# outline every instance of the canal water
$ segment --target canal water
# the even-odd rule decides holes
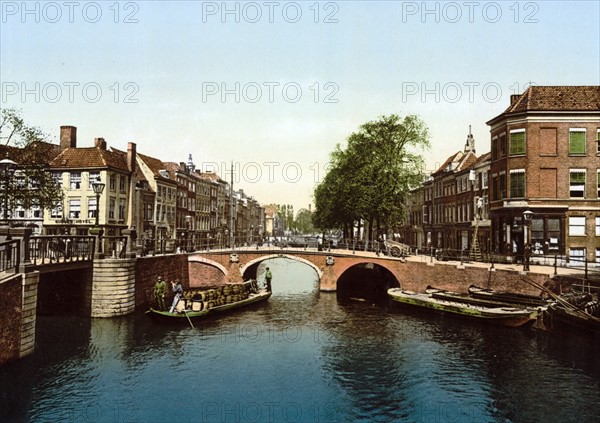
[[[282,258],[269,263],[274,275],[272,298],[265,303],[190,327],[160,326],[141,314],[106,320],[61,316],[39,317],[36,354],[0,368],[0,422],[11,422],[315,422],[600,422],[600,352],[577,337],[485,326],[454,318],[411,312],[384,301],[341,300],[335,293],[319,293],[315,271],[305,265]]]

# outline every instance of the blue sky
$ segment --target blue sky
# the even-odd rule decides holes
[[[116,1],[100,2],[38,2],[2,1],[0,23],[0,106],[21,108],[26,119],[42,128],[57,140],[60,125],[78,126],[78,146],[92,146],[94,137],[104,137],[109,145],[123,150],[129,141],[137,142],[138,151],[168,161],[186,161],[190,152],[197,166],[226,175],[230,161],[235,163],[235,186],[254,196],[260,203],[289,203],[297,209],[308,206],[315,184],[322,179],[330,151],[363,123],[385,114],[418,114],[430,128],[432,149],[423,153],[429,170],[463,147],[471,124],[478,154],[489,151],[489,129],[484,123],[507,108],[510,94],[520,93],[531,83],[539,85],[600,85],[600,9],[598,1],[475,2],[399,2],[387,1],[285,2]]]

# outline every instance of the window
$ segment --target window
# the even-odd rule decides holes
[[[424,206],[422,207],[423,223],[429,223],[428,216],[428,207],[426,206]]]
[[[96,216],[97,205],[96,201],[96,197],[88,197],[88,218],[95,218]]]
[[[115,174],[111,174],[109,180],[109,188],[111,191],[115,191],[116,189],[116,176]]]
[[[585,248],[570,248],[569,251],[569,259],[571,263],[572,266],[583,266],[585,261]]]
[[[70,198],[69,201],[69,218],[76,219],[80,217],[81,206],[81,202],[80,198]]]
[[[60,172],[52,172],[52,178],[54,182],[57,186],[62,187],[62,173]]]
[[[510,131],[510,155],[522,155],[526,153],[526,148],[525,144],[526,142],[525,129],[521,129],[515,130]]]
[[[506,175],[503,173],[502,172],[499,176],[499,187],[500,195],[499,199],[503,199],[506,198]]]
[[[513,170],[510,170],[510,198],[518,198],[525,197],[525,173],[524,169],[517,169]]]
[[[536,255],[540,255],[544,254],[544,220],[541,218],[534,218],[531,222],[531,250],[532,254]]]
[[[482,174],[481,172],[482,179],[482,183],[481,188],[483,189],[487,189],[488,187],[488,172],[483,172]]]
[[[597,129],[596,146],[597,144],[597,155],[600,155],[600,129]]]
[[[144,219],[147,221],[153,221],[153,206],[151,203],[147,203],[146,206]]]
[[[126,185],[125,180],[126,182],[126,177],[123,175],[121,175],[119,181],[119,189],[121,193],[125,192],[125,187]]]
[[[595,220],[595,232],[596,236],[600,236],[600,217],[596,217]]]
[[[498,155],[497,152],[498,144],[497,140],[497,136],[493,136],[491,142],[491,159],[492,161],[496,160]]]
[[[81,187],[81,173],[79,172],[72,172],[74,173],[70,173],[70,189],[74,190],[76,189],[80,189]]]
[[[504,133],[500,135],[500,158],[502,158],[506,156],[506,134]]]
[[[492,178],[492,199],[494,200],[498,200],[499,198],[497,175],[493,175]]]
[[[50,216],[51,214],[51,218],[58,219],[62,218],[63,216],[63,209],[62,204],[57,204],[56,206],[51,209]]]
[[[119,211],[118,218],[120,220],[124,220],[125,218],[125,199],[119,199],[119,208],[118,213]]]
[[[578,217],[580,216],[570,216],[569,219],[569,236],[586,236],[585,225],[585,216]]]
[[[595,253],[595,258],[596,263],[600,263],[600,248],[596,248]]]
[[[581,155],[586,153],[586,132],[585,128],[571,128],[569,131],[569,154],[577,154]]]
[[[570,198],[585,198],[585,180],[586,174],[585,169],[571,169],[570,172]]]
[[[115,219],[115,211],[116,201],[114,197],[111,197],[109,200],[109,219]]]
[[[15,181],[15,185],[18,190],[24,190],[26,187],[26,183],[25,176],[23,175],[18,174],[14,176]]]
[[[92,184],[95,182],[99,182],[100,180],[100,173],[98,172],[89,172],[88,188],[90,189],[94,189],[93,188]]]
[[[597,173],[597,197],[600,198],[600,170],[598,170]]]

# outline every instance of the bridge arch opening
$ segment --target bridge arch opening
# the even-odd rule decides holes
[[[243,269],[243,279],[256,279],[261,286],[265,284],[264,273],[269,266],[273,276],[272,284],[272,288],[274,296],[282,295],[284,296],[307,295],[311,297],[319,293],[320,269],[312,263],[299,257],[279,255],[260,257],[248,263]]]
[[[89,316],[91,311],[92,269],[73,269],[60,272],[41,273],[38,285],[37,298],[37,315],[41,316],[45,315],[60,316]]]
[[[388,289],[394,287],[400,287],[400,283],[391,271],[383,266],[373,263],[366,262],[355,264],[343,272],[338,279],[337,284],[337,295],[338,299],[357,299],[377,302],[385,300]]]

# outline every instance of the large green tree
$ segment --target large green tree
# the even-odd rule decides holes
[[[2,199],[6,198],[8,202],[8,210],[13,210],[17,205],[27,209],[35,206],[43,209],[50,209],[60,203],[63,197],[62,189],[56,182],[49,171],[48,162],[59,153],[59,147],[45,141],[48,137],[39,127],[28,125],[18,110],[11,108],[6,108],[1,111],[0,126],[0,140],[2,144],[0,149],[1,159],[7,158],[17,163],[17,170],[12,180],[2,180]]]
[[[410,115],[403,118],[394,114],[366,123],[348,137],[346,149],[342,149],[339,144],[330,156],[331,160],[329,171],[322,182],[315,188],[314,196],[316,209],[315,214],[315,225],[321,228],[343,228],[347,230],[356,222],[365,221],[368,225],[372,234],[375,225],[378,229],[382,226],[389,227],[398,223],[404,218],[409,190],[422,182],[424,163],[422,151],[430,147],[428,130],[425,123],[416,116]]]

